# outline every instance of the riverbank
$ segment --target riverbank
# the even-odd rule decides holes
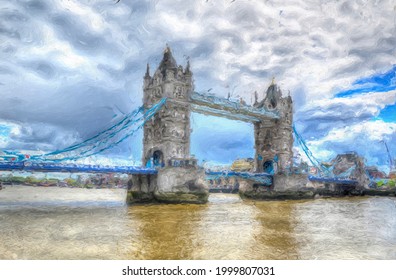
[[[240,196],[245,199],[262,200],[299,200],[321,198],[343,197],[366,196],[377,196],[396,197],[396,189],[376,189],[354,190],[338,190],[336,191],[324,189],[312,189],[298,190],[274,191],[269,189],[261,191],[252,191],[240,192]]]

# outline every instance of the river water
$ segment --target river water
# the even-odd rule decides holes
[[[232,194],[211,194],[207,205],[170,205],[160,204],[127,206],[124,202],[126,191],[121,189],[83,189],[8,186],[0,192],[0,259],[309,259],[396,259],[396,199],[385,197],[370,197],[322,199],[299,201],[245,201]]]

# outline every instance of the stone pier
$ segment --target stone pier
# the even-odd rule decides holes
[[[192,166],[188,167],[166,167],[158,171],[158,174],[152,175],[132,175],[128,185],[127,198],[127,203],[131,204],[140,203],[160,202],[165,203],[193,203],[199,204],[207,202],[209,194],[208,187],[205,180],[205,174],[203,169]]]

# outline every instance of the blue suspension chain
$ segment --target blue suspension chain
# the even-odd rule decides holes
[[[42,161],[60,162],[81,159],[97,154],[112,148],[133,135],[137,131],[154,115],[159,111],[166,102],[166,98],[163,98],[161,101],[145,111],[143,105],[127,115],[121,120],[112,126],[105,130],[90,138],[85,140],[81,143],[75,144],[66,148],[52,152],[39,155],[34,155],[30,157],[29,161]],[[17,152],[2,151],[4,156],[0,155],[0,160],[19,162],[27,160],[24,154]],[[135,118],[139,113],[143,115],[137,118]]]

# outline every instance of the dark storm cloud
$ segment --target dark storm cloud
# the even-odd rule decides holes
[[[48,4],[48,1],[32,0],[34,1],[19,1],[24,8],[32,15],[41,15],[47,13],[50,9],[50,5],[52,4]]]
[[[23,123],[12,124],[18,128],[10,134],[11,141],[3,148],[8,149],[15,149],[15,147],[20,147],[24,149],[29,150],[35,151],[40,150],[49,151],[47,150],[53,151],[62,147],[70,146],[77,141],[81,141],[81,140],[76,132],[72,130],[65,130],[65,128],[60,126],[54,126],[47,123],[37,123],[27,122]]]
[[[98,34],[94,34],[89,32],[84,26],[84,24],[75,17],[70,16],[63,14],[54,14],[50,20],[53,24],[57,32],[59,37],[69,42],[77,50],[86,52],[86,54],[91,55],[94,53],[100,52],[103,49],[111,48],[111,45],[108,44],[105,38]]]
[[[15,39],[19,40],[21,39],[21,35],[20,34],[16,29],[12,28],[8,28],[0,27],[0,36],[5,37],[8,39]]]
[[[48,79],[55,78],[53,77],[57,74],[57,70],[55,68],[55,66],[50,63],[46,61],[40,60],[36,60],[38,61],[32,61],[28,63],[27,62],[25,67],[33,71],[38,75],[44,79]]]

